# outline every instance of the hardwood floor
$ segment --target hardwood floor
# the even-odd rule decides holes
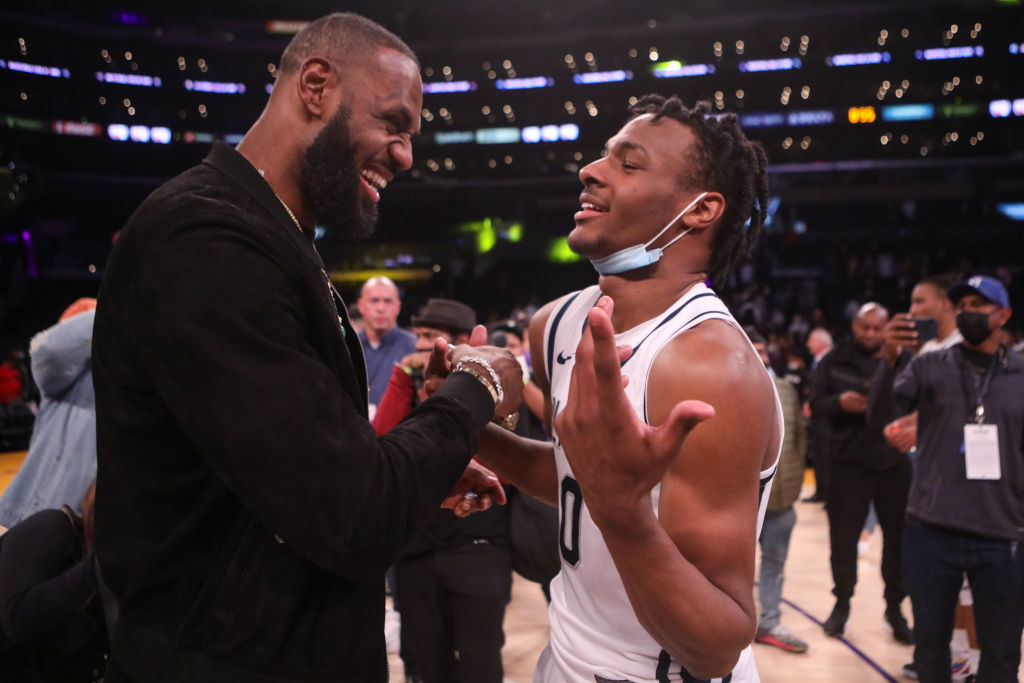
[[[789,629],[809,643],[809,650],[802,654],[792,654],[770,646],[754,643],[754,654],[763,683],[846,683],[906,681],[901,672],[902,666],[912,660],[912,647],[895,642],[883,618],[885,606],[880,568],[882,541],[880,529],[871,536],[868,552],[860,557],[858,565],[858,582],[844,639],[825,637],[820,624],[828,617],[833,605],[831,574],[829,560],[827,519],[822,504],[797,502],[798,519],[792,537],[783,592],[782,621]],[[505,618],[506,645],[503,650],[506,683],[530,683],[538,656],[547,642],[546,603],[538,586],[515,575],[512,596]],[[400,658],[391,655],[393,681],[403,681]],[[904,601],[903,609],[908,621],[913,621],[909,601]],[[813,489],[813,481],[805,492]]]
[[[4,490],[16,474],[22,463],[26,455],[26,451],[0,453],[0,493]]]
[[[880,574],[881,532],[872,535],[869,552],[859,560],[859,580],[844,641],[825,636],[818,622],[825,621],[833,605],[829,561],[827,520],[821,504],[797,503],[798,520],[792,538],[783,593],[782,622],[811,645],[805,654],[792,654],[770,646],[754,644],[754,654],[763,683],[825,683],[904,680],[900,673],[902,665],[912,660],[912,648],[894,641],[885,626],[883,616],[885,605]],[[503,651],[507,678],[518,683],[530,683],[537,657],[546,643],[547,624],[543,597],[537,587],[518,578],[506,620],[507,644]],[[908,601],[903,608],[910,619],[910,607]]]

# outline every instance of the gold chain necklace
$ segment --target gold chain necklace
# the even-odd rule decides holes
[[[279,195],[278,196],[271,186],[271,190],[284,208],[300,232],[305,234],[300,223],[292,211]],[[335,293],[326,270],[321,269],[327,288],[328,297],[334,302],[335,298]],[[343,319],[339,311],[338,316],[338,323],[343,338],[347,335]],[[263,169],[257,169],[261,177],[265,178],[265,173]],[[338,307],[336,301],[334,306]],[[314,252],[316,250],[314,245]],[[338,297],[340,301],[340,294]]]
[[[303,231],[302,226],[292,211],[280,196],[272,188],[270,188],[275,195],[294,223],[301,234]],[[261,177],[265,179],[265,173],[263,169],[257,169]]]

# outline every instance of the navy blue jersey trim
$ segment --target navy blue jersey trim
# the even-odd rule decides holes
[[[559,324],[566,311],[581,292],[575,292],[563,305],[556,314],[549,333],[546,361],[547,365],[548,375],[547,379],[549,387],[553,384],[553,377],[554,349],[557,330]]]
[[[636,355],[636,350],[659,328],[673,316],[682,310],[689,302],[687,302],[674,312],[646,336],[634,347],[630,357],[620,363],[620,367],[624,367],[627,362]],[[683,327],[686,327],[703,316],[716,313],[720,314],[729,315],[727,311],[713,309],[702,313],[689,320]],[[647,423],[647,396],[645,390],[643,401],[643,419]],[[706,293],[694,297],[694,299],[704,296],[716,296],[712,293]]]
[[[696,321],[703,317],[714,314],[720,314],[729,315],[727,310],[711,310],[705,311],[690,319],[685,325],[687,327]]]
[[[764,492],[768,484],[773,478],[777,470],[777,468],[769,474],[763,478],[759,479],[759,504],[763,496]]]
[[[682,683],[712,683],[712,681],[724,683],[730,683],[732,679],[732,674],[731,672],[720,678],[710,679],[703,679],[693,676],[685,667],[681,667]]]
[[[633,347],[633,353],[624,361],[620,364],[623,366],[632,358],[636,355],[637,350],[659,329],[670,321],[690,304],[697,299],[705,297],[718,297],[714,292],[706,292],[701,294],[696,295],[689,299],[674,310],[661,322]],[[696,316],[694,320],[700,317]],[[723,313],[726,311],[718,311]]]
[[[585,315],[581,327],[581,335],[586,330],[589,323],[588,315]],[[587,309],[589,312],[589,308],[593,308],[604,294],[599,291],[597,299],[595,299],[594,303]]]
[[[664,650],[662,650],[659,655],[657,668],[656,671],[656,679],[658,683],[669,683],[669,669],[671,662],[671,658],[668,652]]]

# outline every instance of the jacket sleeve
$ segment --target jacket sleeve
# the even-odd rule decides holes
[[[830,419],[843,412],[839,399],[841,392],[835,387],[832,376],[832,368],[835,351],[831,351],[823,357],[813,375],[810,397],[810,404],[812,413],[815,417]]]
[[[57,397],[74,384],[75,380],[90,368],[92,335],[95,312],[91,310],[70,318],[35,335],[30,343],[30,354],[33,377],[43,395],[52,398]]]
[[[914,411],[917,404],[919,380],[918,376],[919,364],[912,360],[908,363],[904,362],[907,358],[901,357],[901,362],[892,368],[885,360],[880,360],[872,379],[866,411],[866,420],[872,428],[883,429],[890,421]]]
[[[202,224],[190,223],[153,238],[133,286],[120,288],[130,297],[131,347],[175,422],[215,476],[273,533],[316,565],[356,581],[381,577],[431,510],[437,507],[457,480],[475,451],[479,432],[493,414],[493,402],[482,384],[464,373],[454,373],[431,399],[418,406],[400,425],[379,439],[373,428],[311,338],[315,320],[338,321],[331,302],[324,308],[322,272],[299,256],[299,247],[229,215]],[[334,359],[338,367],[351,362],[347,357]]]
[[[45,635],[68,618],[95,594],[96,584],[92,554],[74,562],[77,540],[64,513],[57,510],[47,510],[31,516],[11,529],[4,537],[0,557],[0,623],[12,641],[21,642]]]

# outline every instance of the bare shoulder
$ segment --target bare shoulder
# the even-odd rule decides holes
[[[758,461],[759,465],[770,464],[773,444],[777,443],[776,405],[773,384],[762,363],[741,331],[725,321],[710,320],[679,335],[669,342],[654,361],[648,381],[648,416],[651,424],[660,424],[679,401],[695,398],[709,403],[716,409],[716,416],[698,429],[706,436],[718,435],[727,436],[730,443]]]
[[[651,383],[675,393],[732,391],[741,388],[747,391],[761,389],[755,393],[771,397],[771,381],[762,363],[741,331],[731,324],[721,320],[709,320],[673,338],[655,359],[650,378]],[[700,398],[693,395],[686,395],[685,398]]]
[[[681,552],[708,577],[752,611],[751,584],[754,568],[760,473],[775,461],[781,436],[777,421],[773,384],[762,363],[740,330],[722,320],[709,320],[675,337],[661,351],[652,366],[647,385],[648,419],[652,425],[661,424],[678,402],[688,399],[702,400],[714,406],[715,415],[696,426],[686,439],[680,454],[662,480],[659,504],[659,521]]]

